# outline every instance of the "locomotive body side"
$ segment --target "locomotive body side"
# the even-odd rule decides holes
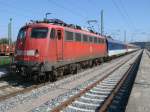
[[[102,58],[107,57],[107,49],[106,40],[104,37],[85,31],[82,30],[69,28],[57,25],[55,25],[44,23],[34,23],[36,24],[31,24],[24,27],[19,31],[16,47],[15,61],[18,71],[20,71],[24,77],[26,74],[38,73],[38,75],[43,75],[43,73],[45,73],[53,71],[60,68],[64,70],[64,69],[72,64],[77,65],[82,62],[90,60],[91,61],[99,60]]]
[[[107,56],[107,50],[106,39],[103,37],[93,34],[89,33],[90,32],[81,31],[77,30],[65,29],[64,47],[64,60],[76,59],[87,60],[85,59],[99,58],[101,57],[102,58]],[[71,34],[72,37],[67,37]]]

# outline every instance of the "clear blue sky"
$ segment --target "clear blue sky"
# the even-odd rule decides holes
[[[100,25],[100,12],[103,8],[104,12],[104,29],[105,33],[113,36],[113,38],[118,39],[123,41],[124,39],[124,30],[128,31],[127,32],[127,41],[150,41],[150,0],[0,0],[0,38],[5,37],[7,37],[7,33],[9,18],[13,18],[13,33],[13,40],[16,40],[17,34],[20,27],[31,20],[36,20],[43,19],[45,15],[46,12],[50,12],[53,13],[47,17],[50,18],[57,18],[61,19],[66,22],[69,23],[77,24],[83,26],[87,26],[86,20],[98,20],[98,21]],[[98,31],[97,25],[96,24],[95,27]]]

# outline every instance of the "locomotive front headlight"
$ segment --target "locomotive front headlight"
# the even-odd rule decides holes
[[[39,57],[39,52],[36,48],[35,53],[35,57]]]

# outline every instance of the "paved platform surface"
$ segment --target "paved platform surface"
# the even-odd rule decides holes
[[[0,68],[0,78],[4,77],[9,74],[6,74],[9,72],[4,68]]]
[[[138,73],[135,81],[134,84],[129,100],[128,104],[126,108],[126,112],[150,112],[150,59],[146,53],[146,51],[144,51],[143,54],[142,59],[140,64]]]

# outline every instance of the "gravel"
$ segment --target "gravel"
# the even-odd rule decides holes
[[[6,112],[11,109],[16,107],[19,104],[25,104],[32,100],[32,99],[36,99],[45,94],[49,92],[59,88],[63,85],[68,84],[68,83],[73,81],[82,77],[84,77],[88,74],[93,73],[91,72],[95,71],[99,69],[99,67],[96,67],[92,69],[89,69],[83,72],[73,76],[65,78],[66,79],[60,80],[58,81],[47,85],[37,89],[33,90],[30,92],[22,94],[20,94],[11,98],[5,100],[0,102],[0,112]],[[77,86],[74,88],[70,90],[68,90],[68,92],[64,94],[59,95],[58,97],[49,101],[48,101],[42,105],[38,107],[33,109],[32,112],[35,112],[48,111],[52,108],[53,108],[58,105],[63,101],[67,99],[71,96],[75,95],[77,93],[82,89],[83,89],[89,85],[94,81],[96,81],[98,76],[96,76],[91,79],[87,81],[86,81],[82,84]],[[101,65],[99,66],[103,66],[105,65]],[[121,59],[123,60],[122,57]],[[113,61],[112,62],[114,65]],[[124,59],[126,59],[125,57]]]
[[[45,108],[44,112],[46,112],[47,107],[49,110],[55,107],[60,104],[60,103],[64,101],[75,94],[79,92],[79,90],[83,89],[89,85],[97,80],[98,76],[96,76],[91,79],[87,81],[86,81],[82,84],[71,90],[65,94],[64,94],[53,100],[49,101],[48,102],[48,106],[47,103],[43,104],[43,105],[32,110],[32,112],[43,111],[43,107]],[[88,106],[83,104],[79,104],[75,102],[70,106],[81,108],[83,108],[88,110],[91,109],[89,110],[94,110],[98,107],[93,106],[89,106],[88,104]],[[115,74],[113,74],[111,78],[114,78],[114,75],[118,78],[113,79],[116,81],[116,80],[120,79],[117,77],[121,77],[123,73],[127,70],[128,67],[124,66],[124,69],[119,70],[115,72]],[[114,81],[112,81],[106,84],[106,82],[108,82],[107,80],[103,82],[102,81],[101,85],[108,85],[106,86],[114,84],[115,86],[116,82],[115,84]],[[101,96],[95,96],[94,99],[103,99],[107,97]],[[105,94],[109,95],[107,94],[111,92],[107,91],[102,91],[104,92],[100,94],[102,94],[107,95]],[[94,98],[90,96],[86,94],[85,93],[84,97],[92,98],[92,99]],[[70,111],[68,110],[72,111],[71,110],[67,108],[68,109],[63,110],[66,111]],[[77,101],[81,101],[82,100],[83,102],[83,99],[81,99]],[[74,92],[71,92],[75,90],[78,90]],[[128,66],[130,62],[129,60],[128,64]],[[96,101],[95,103],[97,103]]]

